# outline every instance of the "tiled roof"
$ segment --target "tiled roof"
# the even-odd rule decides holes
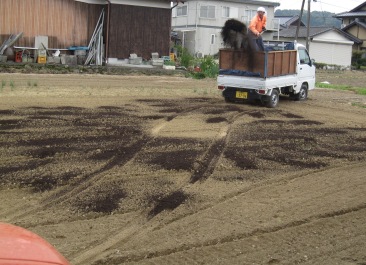
[[[309,30],[309,37],[312,38],[323,33],[334,30],[350,40],[356,43],[357,44],[362,44],[363,41],[352,35],[342,30],[336,28],[322,27],[311,27]],[[297,27],[295,26],[291,26],[290,28],[284,29],[279,32],[279,36],[285,38],[294,38],[296,37],[296,33]],[[307,28],[305,27],[300,27],[298,37],[301,38],[306,38],[307,36]]]
[[[265,6],[272,6],[276,7],[281,5],[280,4],[279,2],[272,1],[250,0],[220,0],[220,2],[232,2],[245,4],[249,4]],[[191,0],[184,0],[188,2]]]
[[[357,21],[355,21],[351,23],[342,29],[343,30],[345,31],[346,30],[356,25],[360,26],[366,29],[366,23]]]
[[[356,12],[345,12],[334,15],[335,18],[340,18],[357,17],[366,17],[366,11],[360,11]]]
[[[366,17],[366,11],[362,9],[365,7],[366,7],[366,0],[365,2],[357,6],[351,10],[347,12],[343,12],[335,15],[334,17],[339,18],[356,17]]]
[[[365,2],[359,5],[350,11],[352,12],[357,11],[361,9],[366,6],[366,0]]]
[[[297,26],[290,26],[289,28],[281,30],[279,33],[280,38],[281,37],[288,38],[296,37]],[[334,28],[324,27],[313,27],[309,28],[309,36],[312,37],[328,31],[333,29]],[[300,27],[298,37],[301,38],[306,38],[307,36],[307,27]]]
[[[299,16],[297,15],[293,16],[275,16],[275,19],[279,19],[279,23],[282,29],[287,28],[290,26],[297,26],[299,18]],[[305,26],[305,25],[301,20],[301,22],[300,26]]]

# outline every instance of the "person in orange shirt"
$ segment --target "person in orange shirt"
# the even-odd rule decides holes
[[[257,13],[252,19],[249,26],[248,34],[250,41],[251,46],[257,51],[262,50],[260,51],[264,51],[264,47],[263,40],[261,35],[266,29],[266,24],[267,18],[265,14],[266,11],[264,7],[260,7],[257,9]]]

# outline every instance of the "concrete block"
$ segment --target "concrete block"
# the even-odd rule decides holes
[[[163,69],[170,70],[175,70],[175,66],[173,65],[163,65]]]
[[[164,62],[164,59],[160,58],[156,59],[152,59],[151,61],[151,64],[154,66],[163,66]]]
[[[79,56],[85,56],[87,52],[86,50],[75,50],[74,53],[74,55]]]
[[[80,65],[84,65],[85,62],[87,57],[86,55],[79,55],[75,56],[77,57],[77,64]]]
[[[157,53],[152,53],[151,55],[152,57],[150,58],[154,59],[158,59],[159,58],[159,54]]]
[[[61,63],[64,65],[77,65],[77,57],[74,55],[61,55]]]
[[[137,55],[138,54],[130,54],[130,59],[133,59],[138,58]]]
[[[129,64],[138,65],[142,64],[142,57],[132,58],[130,56],[129,60]]]
[[[48,56],[47,59],[47,63],[50,64],[59,64],[61,63],[61,59],[60,57],[52,56]]]
[[[7,56],[5,55],[0,55],[0,62],[7,62]]]

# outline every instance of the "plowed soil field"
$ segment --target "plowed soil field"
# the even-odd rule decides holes
[[[357,95],[352,92],[321,89],[310,91],[308,101],[296,102],[284,97],[276,109],[269,109],[257,104],[225,103],[213,79],[196,80],[179,76],[116,75],[39,75],[38,74],[0,74],[0,217],[0,221],[18,225],[33,231],[47,240],[74,265],[107,264],[356,264],[366,264],[366,96]],[[366,79],[362,72],[351,79],[363,78],[363,85]],[[333,80],[345,80],[340,76]]]

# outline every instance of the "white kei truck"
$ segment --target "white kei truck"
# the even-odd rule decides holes
[[[314,89],[315,85],[315,66],[308,53],[305,46],[296,42],[269,41],[265,43],[265,51],[251,54],[240,49],[224,48],[219,50],[219,74],[217,78],[218,89],[222,90],[222,94],[227,102],[261,101],[266,107],[273,108],[278,106],[280,95],[287,95],[296,100],[306,100],[308,95],[308,91]]]

